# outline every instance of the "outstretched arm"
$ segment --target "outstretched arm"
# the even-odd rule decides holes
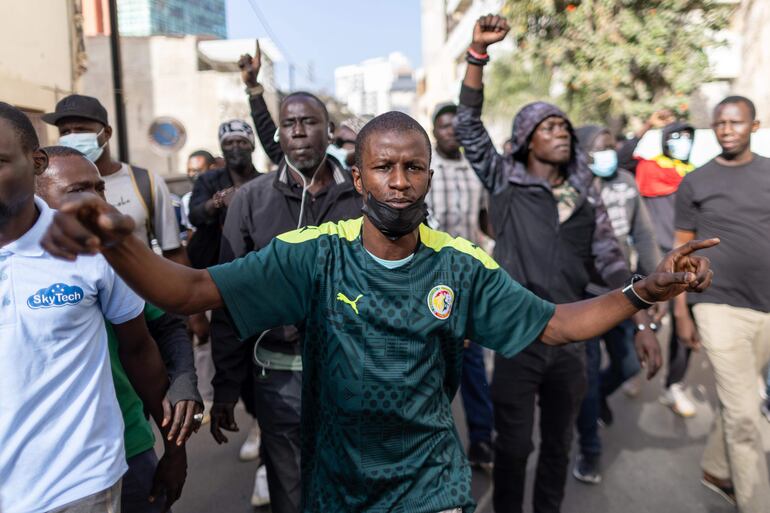
[[[599,297],[574,303],[558,305],[554,314],[541,336],[542,341],[551,345],[556,345],[586,340],[604,333],[624,320],[635,314],[638,310],[619,289]],[[668,253],[654,273],[634,284],[634,289],[638,296],[649,303],[667,301],[685,292],[702,292],[710,286],[713,275],[708,258],[694,255],[696,251],[715,246],[720,242],[717,238],[703,241],[692,241]]]
[[[134,223],[130,216],[126,216],[97,196],[84,194],[62,206],[41,242],[44,248],[54,256],[72,261],[80,254],[94,254],[100,251],[119,275],[142,297],[168,312],[183,314],[191,314],[222,307],[222,297],[207,270],[198,270],[177,264],[155,254],[141,241],[132,235]]]

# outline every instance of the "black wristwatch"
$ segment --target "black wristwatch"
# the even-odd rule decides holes
[[[652,307],[655,304],[642,299],[636,292],[633,287],[633,284],[645,278],[644,276],[638,274],[634,274],[628,280],[622,291],[625,296],[631,303],[634,307],[640,310],[645,310]]]

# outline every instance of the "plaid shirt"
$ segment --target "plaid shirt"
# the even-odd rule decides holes
[[[479,228],[479,213],[484,206],[484,191],[483,186],[473,170],[469,162],[463,157],[458,160],[450,160],[443,157],[434,151],[431,164],[434,173],[426,202],[429,208],[429,222],[434,228],[446,232],[455,237],[461,237],[483,247],[486,242],[486,238]]]

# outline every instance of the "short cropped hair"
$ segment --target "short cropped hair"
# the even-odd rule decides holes
[[[6,120],[11,126],[18,138],[23,151],[27,152],[39,149],[39,140],[36,132],[29,118],[19,109],[5,102],[0,102],[0,119]]]
[[[327,108],[324,102],[319,98],[313,94],[309,92],[303,91],[298,91],[289,94],[282,99],[281,104],[282,105],[294,99],[305,98],[310,99],[315,102],[321,107],[324,117],[325,121],[329,122],[330,118]]]
[[[714,113],[722,107],[729,104],[733,104],[744,103],[747,107],[749,111],[752,121],[756,120],[756,108],[753,102],[749,98],[742,96],[736,95],[732,95],[725,98],[717,104],[714,110]]]
[[[83,153],[76,149],[70,147],[58,145],[44,147],[43,150],[49,157],[49,159],[57,157],[74,157],[83,158],[87,160],[87,157]]]
[[[428,154],[428,162],[430,165],[431,155],[431,143],[428,134],[422,126],[413,118],[408,115],[398,111],[390,111],[374,118],[363,126],[356,138],[355,155],[355,162],[358,169],[362,168],[362,164],[363,152],[369,139],[375,134],[385,132],[401,132],[410,131],[418,133],[423,137]]]
[[[205,150],[198,150],[193,152],[189,155],[188,160],[197,157],[203,157],[206,162],[209,166],[213,164],[215,159],[211,153]]]

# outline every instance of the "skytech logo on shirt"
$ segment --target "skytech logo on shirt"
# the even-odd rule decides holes
[[[32,309],[59,307],[78,304],[84,297],[84,292],[80,287],[72,285],[72,286],[61,283],[55,283],[48,287],[39,290],[28,298],[27,303],[28,307]]]

